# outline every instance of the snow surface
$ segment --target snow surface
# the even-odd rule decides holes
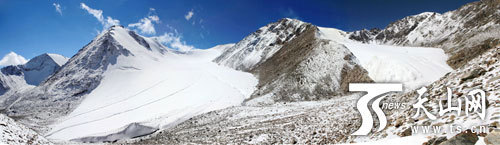
[[[47,53],[47,55],[51,57],[54,61],[55,62],[60,66],[64,65],[69,59],[69,58],[63,56],[58,54]]]
[[[35,132],[27,127],[24,126],[16,122],[12,119],[2,114],[0,114],[0,144],[51,144],[49,141],[42,136],[39,135]]]
[[[6,97],[17,93],[20,91],[28,90],[34,88],[35,86],[27,84],[25,80],[24,76],[12,75],[6,75],[0,72],[0,108],[4,108],[7,106],[2,106],[6,104],[1,104],[8,98]],[[7,90],[3,90],[5,92],[2,92],[2,90],[1,88],[3,88]]]
[[[118,132],[129,124],[137,122],[150,127],[161,128],[180,122],[193,116],[210,111],[240,104],[252,93],[258,80],[250,74],[223,67],[211,62],[220,52],[224,48],[232,45],[219,46],[214,49],[204,50],[193,50],[187,53],[174,53],[170,52],[165,54],[159,53],[154,49],[150,50],[139,44],[128,34],[128,30],[116,27],[113,36],[122,46],[130,51],[134,55],[126,56],[119,56],[116,64],[109,66],[99,86],[90,93],[74,111],[53,125],[51,131],[47,134],[47,138],[57,140],[67,140],[90,136],[102,136]],[[150,38],[145,38],[148,43],[152,44]]]
[[[438,48],[412,47],[394,46],[375,44],[365,44],[347,39],[344,32],[340,30],[332,28],[325,28],[319,27],[320,31],[320,37],[336,41],[346,46],[356,57],[360,62],[361,66],[369,72],[369,76],[376,82],[399,82],[404,84],[406,90],[413,89],[432,83],[453,69],[446,64],[447,56],[442,49]]]

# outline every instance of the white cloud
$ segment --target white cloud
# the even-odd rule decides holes
[[[104,20],[103,15],[102,16],[103,11],[101,10],[99,10],[93,9],[87,6],[86,4],[82,3],[81,4],[81,8],[85,10],[90,14],[91,14],[99,20],[97,21],[101,21],[100,22]]]
[[[149,19],[155,22],[159,22],[159,17],[156,15],[152,15],[154,16],[148,16]]]
[[[155,39],[159,42],[170,48],[178,50],[182,52],[186,52],[196,48],[191,45],[186,44],[186,42],[182,40],[182,36],[178,35],[178,31],[166,23],[164,26],[174,32],[172,33],[165,33],[159,36],[157,35],[155,36],[156,32],[155,27],[155,23],[158,24],[161,22],[160,19],[156,13],[154,8],[150,8],[149,10],[148,16],[143,18],[138,21],[140,22],[128,24],[128,28],[137,32],[137,31],[142,34],[154,35],[150,37]],[[106,29],[113,25],[119,25],[120,21],[112,18],[108,16],[107,19],[104,19],[103,12],[102,10],[93,9],[89,7],[85,4],[81,2],[81,8],[85,10],[90,14],[94,16],[98,21],[102,23],[104,28]],[[186,19],[189,20],[194,14],[192,9],[186,16]],[[204,21],[201,19],[200,23]]]
[[[106,20],[107,21],[103,23],[103,27],[106,29],[114,25],[120,25],[120,21],[112,18],[109,16],[108,16]]]
[[[192,8],[191,11],[190,11],[185,15],[185,19],[189,21],[192,17],[193,17],[194,13]]]
[[[182,52],[187,52],[195,48],[194,46],[186,44],[186,42],[182,40],[182,36],[178,33],[176,29],[167,24],[163,25],[171,31],[171,32],[160,35],[152,36],[151,38],[155,39],[159,42],[168,47],[178,50]],[[128,27],[131,28],[135,28],[141,32],[139,33],[146,34],[154,34],[156,33],[154,25],[155,22],[156,24],[160,23],[160,20],[158,16],[157,16],[154,8],[150,8],[148,15],[149,16],[142,19],[137,23],[129,24]],[[194,14],[190,14],[190,19],[192,16]]]
[[[184,40],[183,42],[181,39],[182,37],[173,33],[165,33],[164,35],[153,37],[154,38],[161,43],[165,45],[178,50],[182,52],[187,52],[195,48],[195,47],[191,45],[187,45]]]
[[[55,6],[56,12],[58,12],[61,16],[62,14],[62,12],[60,4],[54,3],[53,4],[54,8]]]
[[[27,61],[24,57],[13,52],[11,52],[9,53],[3,57],[0,61],[0,66],[5,66],[14,65],[25,64]]]
[[[293,9],[289,8],[286,10],[281,12],[284,17],[295,19],[301,19],[301,18]]]
[[[112,17],[109,16],[105,19],[104,20],[103,12],[102,10],[94,9],[91,8],[86,5],[87,4],[81,3],[81,8],[87,11],[88,13],[92,15],[103,25],[103,29],[106,29],[114,25],[119,25],[120,23],[120,21],[112,18]]]
[[[154,25],[154,23],[157,23],[157,25],[160,21],[159,17],[156,15],[150,15],[153,14],[155,10],[154,8],[150,8],[149,16],[142,19],[139,22],[130,24],[127,26],[132,29],[135,28],[137,28],[140,32],[142,34],[155,34],[156,32]]]

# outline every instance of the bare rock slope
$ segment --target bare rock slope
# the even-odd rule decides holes
[[[28,145],[35,144],[51,144],[49,141],[42,136],[30,129],[16,122],[12,119],[2,114],[0,114],[0,131],[1,129],[0,138],[0,144],[30,144]]]
[[[366,70],[360,66],[355,56],[343,45],[334,41],[319,38],[318,29],[316,26],[298,20],[286,18],[261,28],[230,48],[220,56],[214,60],[220,64],[242,70],[251,72],[258,77],[259,81],[258,88],[246,102],[247,105],[262,105],[271,104],[275,102],[283,102],[328,99],[338,95],[346,94],[348,83],[355,82],[372,82]]]
[[[372,137],[379,138],[386,136],[389,134],[400,135],[412,126],[419,125],[430,125],[446,127],[450,125],[462,125],[463,129],[468,129],[474,126],[487,126],[489,132],[500,127],[500,116],[498,112],[500,109],[500,78],[498,74],[500,74],[500,46],[490,49],[476,58],[471,60],[465,65],[446,75],[439,80],[425,87],[427,90],[424,96],[429,99],[424,105],[437,119],[433,120],[421,113],[418,118],[413,118],[417,110],[410,107],[402,110],[386,110],[387,117],[392,123],[382,132],[371,134]],[[485,117],[481,118],[478,114],[483,110],[467,110],[472,113],[468,115],[465,114],[465,98],[472,99],[468,93],[477,89],[485,91]],[[414,104],[418,101],[418,93],[415,91],[403,94],[397,94],[391,102],[396,102]],[[439,101],[444,100],[444,109],[448,103],[452,103],[452,106],[457,106],[458,99],[462,100],[461,104],[462,108],[461,115],[454,111],[439,116]],[[448,93],[447,88],[451,89],[451,101],[447,97]],[[405,135],[411,135],[411,133]]]

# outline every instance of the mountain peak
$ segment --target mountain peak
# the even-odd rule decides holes
[[[134,51],[142,51],[145,49],[163,54],[167,52],[167,48],[155,39],[147,37],[142,36],[138,34],[134,31],[128,29],[121,25],[114,25],[109,28],[109,29],[97,36],[94,40],[95,41],[106,42],[112,42],[113,45],[118,45],[122,48],[131,52],[132,53],[134,53]]]
[[[59,65],[61,66],[65,64],[65,63],[70,59],[66,57],[58,54],[49,53],[45,53],[45,55],[49,56],[51,59]]]
[[[47,79],[33,79],[33,84],[39,84],[35,82],[42,82],[34,88],[18,94],[9,96],[4,104],[9,104],[7,114],[14,115],[18,115],[26,113],[34,114],[33,121],[47,120],[38,123],[46,125],[54,120],[54,116],[59,116],[66,115],[80,103],[81,99],[100,85],[105,73],[126,68],[133,68],[138,70],[142,66],[153,62],[157,62],[160,58],[165,57],[167,51],[165,47],[158,43],[153,39],[141,36],[119,25],[111,27],[107,30],[101,33],[89,43],[80,50],[60,68],[55,68],[55,72],[49,74]],[[24,73],[27,81],[32,79],[27,76],[34,76],[31,78],[42,78],[36,76],[44,73],[39,72],[49,72],[44,69],[37,69],[36,65],[32,65],[32,74]],[[43,54],[39,60],[47,59],[56,62],[63,56],[49,54]],[[45,132],[47,128],[41,128],[36,131]],[[58,63],[51,63],[56,66]],[[32,110],[37,110],[35,114]],[[18,102],[17,100],[23,100]]]
[[[69,60],[65,57],[57,54],[53,54],[45,53],[44,54],[34,57],[23,66],[23,71],[25,79],[27,84],[34,85],[38,85],[48,77],[58,70],[63,65]]]
[[[306,23],[302,21],[297,19],[291,18],[286,18],[288,17],[284,18],[283,18],[278,21],[279,22],[283,21],[296,22],[301,22]]]
[[[423,12],[421,13],[413,16],[426,16],[427,17],[435,14],[439,14],[440,13],[432,12]]]
[[[120,29],[128,29],[121,25],[114,25],[110,27],[106,30],[106,33]]]
[[[269,24],[270,25],[282,25],[291,27],[292,26],[299,26],[305,24],[310,24],[305,22],[304,22],[300,20],[291,18],[283,18],[281,19],[276,22]]]
[[[32,64],[34,62],[32,61],[41,60],[45,61],[49,60],[52,61],[58,65],[61,66],[65,64],[69,59],[69,58],[63,56],[58,54],[50,53],[46,53],[39,55],[33,58],[26,63],[26,65],[29,65],[31,61]]]
[[[223,54],[216,58],[214,61],[220,64],[234,68],[238,70],[242,70],[247,71],[264,61],[270,57],[281,48],[281,46],[290,41],[296,38],[308,29],[314,27],[312,24],[300,21],[301,20],[286,18],[284,18],[274,22],[260,28],[256,31],[246,37],[241,41],[236,44],[232,47],[223,52]]]

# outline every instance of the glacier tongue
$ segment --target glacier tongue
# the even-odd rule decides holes
[[[422,86],[427,85],[437,80],[453,69],[446,64],[447,56],[442,49],[438,48],[413,47],[397,46],[383,45],[371,43],[366,44],[348,39],[346,33],[340,30],[331,28],[320,28],[322,38],[338,42],[346,46],[357,58],[360,62],[361,66],[367,70],[370,77],[376,82],[392,82],[403,83],[406,90],[415,89]]]
[[[369,76],[376,82],[392,82],[403,83],[406,90],[417,89],[420,87],[427,85],[437,80],[453,69],[446,64],[447,57],[443,50],[439,48],[408,47],[381,45],[371,44],[349,43],[344,44],[358,57],[362,66],[369,72]]]

